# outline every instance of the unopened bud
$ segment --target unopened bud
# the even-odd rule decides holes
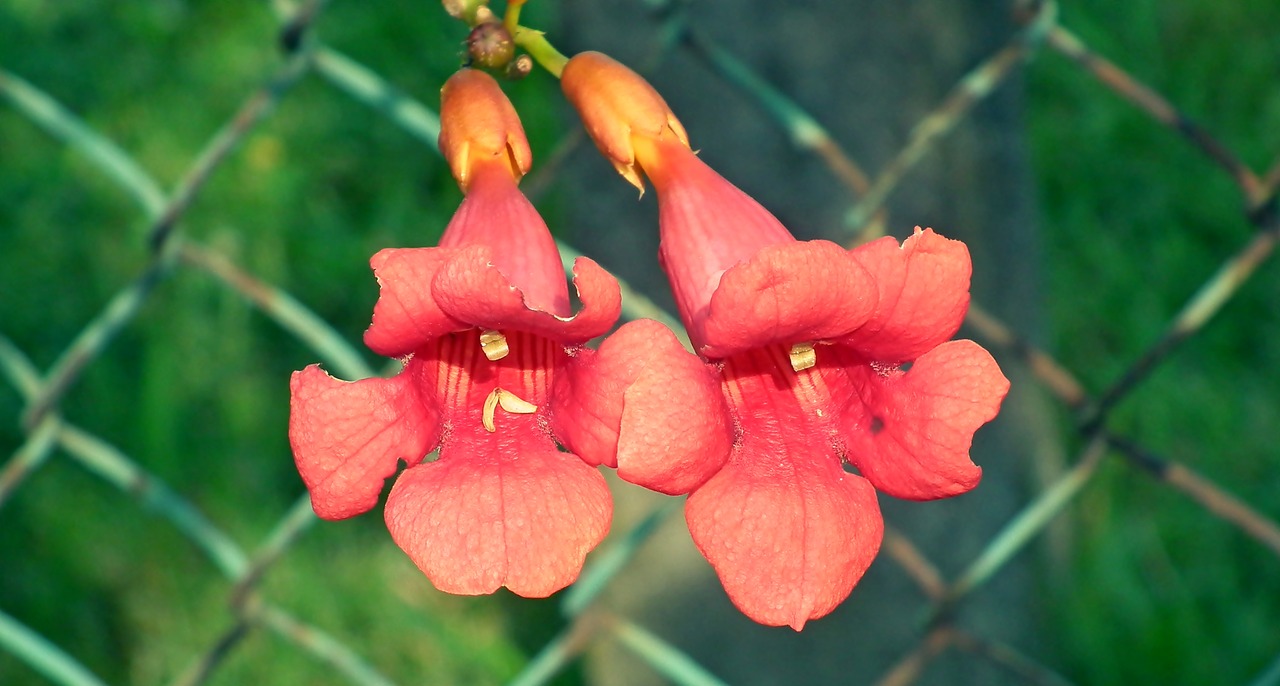
[[[492,69],[505,69],[515,56],[515,43],[508,29],[500,22],[485,22],[475,26],[469,35],[466,42],[470,57],[474,65]]]
[[[514,178],[520,179],[532,165],[532,155],[517,113],[495,80],[486,73],[471,69],[462,69],[451,77],[442,88],[439,145],[459,185],[465,193],[469,182],[472,166],[478,162],[500,158],[509,164]]]
[[[532,72],[534,65],[534,61],[532,57],[527,54],[521,54],[508,64],[506,70],[506,77],[511,80],[520,80],[526,77]]]
[[[583,52],[571,58],[564,68],[561,78],[562,90],[580,115],[589,134],[600,150],[624,178],[643,191],[643,186],[637,169],[633,136],[656,140],[673,138],[688,148],[688,137],[683,127],[662,98],[650,84],[632,70],[609,57],[597,52]]]
[[[442,4],[445,11],[451,16],[459,19],[463,18],[468,4],[465,0],[442,0]]]
[[[442,0],[442,4],[445,11],[451,16],[455,18],[474,23],[474,19],[482,9],[487,11],[486,4],[489,0]]]

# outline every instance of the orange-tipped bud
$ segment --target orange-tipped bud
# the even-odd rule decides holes
[[[522,125],[514,108],[494,79],[486,73],[470,69],[462,69],[451,77],[442,88],[440,149],[449,164],[454,177],[465,193],[468,187],[473,166],[487,161],[502,160],[509,165],[514,179],[518,180],[531,168],[532,156]]]
[[[605,55],[597,52],[583,52],[568,60],[561,76],[561,84],[566,97],[579,113],[589,134],[600,150],[612,163],[620,174],[643,192],[643,184],[636,168],[637,160],[633,138],[677,140],[688,148],[688,138],[684,128],[655,89],[634,71]]]

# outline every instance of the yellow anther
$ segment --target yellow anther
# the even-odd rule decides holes
[[[480,345],[487,359],[491,361],[497,361],[506,357],[510,352],[508,344],[504,335],[495,330],[484,330],[480,335]]]
[[[797,343],[792,346],[789,355],[790,363],[794,371],[799,372],[816,366],[816,352],[813,343]]]
[[[483,406],[482,417],[482,423],[486,430],[492,433],[496,431],[495,417],[496,409],[500,407],[507,412],[515,414],[531,414],[537,411],[537,406],[521,398],[510,392],[500,388],[495,388],[487,397]]]

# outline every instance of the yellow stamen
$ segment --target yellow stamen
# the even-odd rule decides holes
[[[792,346],[789,355],[790,363],[794,371],[799,372],[816,366],[816,352],[813,343],[797,343]]]
[[[495,417],[496,409],[500,407],[507,412],[515,414],[533,414],[538,410],[537,406],[521,398],[510,392],[500,388],[495,388],[487,397],[483,405],[482,422],[486,430],[492,433],[496,431]]]
[[[493,330],[484,330],[480,336],[480,345],[487,359],[491,361],[497,361],[506,357],[510,352],[508,344],[504,335],[497,331]]]

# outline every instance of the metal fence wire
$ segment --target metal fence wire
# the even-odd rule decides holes
[[[225,601],[225,624],[199,635],[205,648],[182,659],[172,683],[197,685],[215,676],[238,654],[277,637],[269,659],[278,661],[280,648],[359,685],[391,684],[384,670],[389,658],[356,635],[334,631],[335,617],[301,617],[273,597],[263,578],[287,557],[315,520],[304,493],[262,538],[224,528],[202,503],[202,494],[174,489],[143,460],[123,450],[132,408],[119,408],[120,426],[82,426],[72,419],[79,385],[97,361],[129,355],[120,339],[180,274],[196,273],[246,301],[340,376],[354,380],[376,374],[348,338],[359,327],[333,326],[303,302],[316,302],[256,277],[231,247],[187,235],[187,212],[231,161],[246,153],[243,144],[302,88],[325,84],[382,116],[432,152],[439,127],[433,108],[324,41],[312,27],[325,8],[320,1],[273,0],[284,57],[264,57],[261,85],[242,95],[239,105],[189,164],[172,190],[92,123],[92,113],[78,113],[49,94],[58,84],[32,83],[0,65],[0,92],[15,115],[57,140],[69,152],[59,177],[32,183],[113,184],[144,216],[146,260],[71,338],[46,342],[52,348],[22,350],[7,322],[0,320],[0,373],[19,401],[22,437],[0,471],[0,527],[12,527],[14,496],[61,460],[115,488],[120,508],[145,508],[194,545],[227,582],[209,593]],[[973,108],[1031,60],[1065,60],[1097,81],[1091,97],[1119,96],[1165,131],[1156,144],[1188,144],[1203,155],[1204,174],[1223,173],[1232,181],[1252,234],[1234,236],[1218,257],[1222,265],[1193,292],[1165,327],[1111,383],[1094,386],[975,302],[965,324],[1008,366],[1021,366],[1061,403],[1074,428],[1063,445],[1078,447],[1078,456],[1014,516],[957,575],[944,575],[908,537],[890,530],[883,550],[929,602],[917,640],[879,680],[883,684],[914,684],[929,661],[946,652],[996,664],[1029,683],[1065,683],[1064,671],[964,625],[953,611],[1031,543],[1102,474],[1105,460],[1118,460],[1134,468],[1119,471],[1119,480],[1150,478],[1179,494],[1202,515],[1226,523],[1219,535],[1235,537],[1257,551],[1274,572],[1280,551],[1279,499],[1251,503],[1237,497],[1214,476],[1148,448],[1140,431],[1113,421],[1114,409],[1216,315],[1264,268],[1280,237],[1280,157],[1258,173],[1226,143],[1128,70],[1096,51],[1061,22],[1055,1],[1016,3],[1022,27],[998,50],[968,72],[916,126],[895,157],[878,171],[867,172],[801,107],[696,29],[671,18],[670,49],[689,51],[767,112],[798,146],[821,158],[854,199],[846,218],[854,231],[874,224],[888,200],[943,138],[959,126]],[[617,531],[589,560],[581,578],[558,601],[567,626],[530,659],[510,657],[515,684],[539,684],[554,680],[597,640],[613,639],[675,683],[712,684],[723,682],[653,631],[593,600],[663,519],[679,508],[660,506],[631,530]],[[77,686],[103,683],[59,632],[42,632],[0,606],[0,647],[14,658],[0,672]],[[627,290],[623,318],[652,317],[679,326],[652,303]],[[3,294],[0,311],[41,298],[40,286]],[[1258,684],[1280,684],[1279,657],[1255,670]],[[1275,480],[1280,464],[1275,453],[1259,457],[1258,478]],[[292,464],[282,439],[271,456],[287,468]],[[16,264],[23,255],[2,255],[0,263]],[[1257,370],[1275,379],[1280,368]],[[32,358],[53,360],[42,369]]]

